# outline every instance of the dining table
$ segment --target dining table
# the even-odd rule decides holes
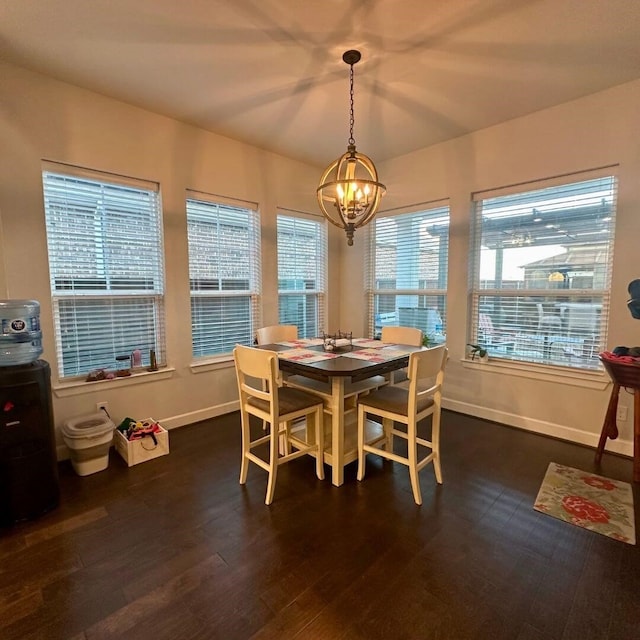
[[[277,351],[280,371],[283,375],[283,384],[302,389],[320,396],[324,402],[325,428],[325,448],[322,460],[332,468],[331,479],[335,487],[344,484],[344,466],[357,459],[357,402],[359,397],[389,383],[389,377],[392,372],[407,367],[410,353],[424,348],[405,345],[390,344],[368,338],[358,338],[338,340],[326,345],[323,338],[304,338],[295,340],[262,345],[258,348]],[[365,438],[370,441],[384,438],[381,425],[367,419]]]

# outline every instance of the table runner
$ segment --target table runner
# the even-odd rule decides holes
[[[412,352],[408,350],[385,347],[383,348],[375,348],[363,349],[356,351],[340,354],[344,357],[348,357],[365,360],[372,362],[385,362],[392,359],[404,356]]]
[[[323,340],[320,338],[304,338],[291,341],[284,341],[275,343],[284,346],[288,346],[294,348],[302,348],[310,346],[317,346],[323,344]]]
[[[328,359],[339,357],[339,354],[314,351],[307,349],[297,348],[293,348],[286,351],[277,352],[278,357],[287,360],[308,363],[316,362]]]
[[[370,339],[366,338],[357,338],[353,340],[353,344],[360,347],[369,348],[373,348],[377,349],[382,348],[388,344],[383,342],[379,340]]]

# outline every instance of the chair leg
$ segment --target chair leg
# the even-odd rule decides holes
[[[285,456],[291,454],[291,448],[289,439],[288,435],[289,436],[292,424],[291,422],[287,422],[285,426],[285,432],[280,434],[279,439],[279,450],[281,455]]]
[[[364,406],[359,406],[358,410],[357,433],[358,460],[357,479],[359,481],[363,480],[365,472],[365,458],[364,445],[365,423],[365,418],[366,418]]]
[[[315,442],[317,447],[316,456],[316,474],[319,479],[324,480],[325,475],[324,470],[324,416],[323,407],[318,407],[313,416],[313,420],[315,425],[314,435],[315,433]],[[309,420],[310,416],[307,416],[307,421]]]
[[[242,456],[240,473],[239,484],[246,484],[249,464],[249,460],[246,455],[250,449],[250,434],[248,426],[249,417],[242,414],[241,417],[242,443]]]
[[[440,411],[439,406],[432,415],[432,432],[431,437],[434,469],[436,480],[438,484],[443,484],[440,460]]]
[[[408,453],[408,462],[410,478],[415,503],[418,505],[422,505],[421,491],[419,481],[419,474],[417,466],[418,456],[416,437],[416,430],[417,426],[414,421],[407,426],[407,433],[408,437],[407,441]]]
[[[269,443],[269,463],[268,480],[265,504],[270,505],[273,500],[278,468],[278,454],[279,436],[277,427],[272,427],[271,436]]]
[[[383,417],[382,422],[383,432],[385,436],[384,447],[387,452],[393,453],[394,447],[394,438],[393,434],[394,422],[391,418]]]

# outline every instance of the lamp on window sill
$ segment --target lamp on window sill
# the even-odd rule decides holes
[[[386,192],[386,187],[379,181],[376,168],[372,160],[365,155],[357,152],[353,135],[354,117],[353,66],[362,58],[358,50],[349,50],[342,55],[343,61],[350,66],[350,130],[346,153],[330,164],[323,173],[317,191],[318,204],[323,215],[333,224],[344,229],[346,233],[348,246],[352,246],[355,229],[363,226],[372,220],[378,209],[382,195]]]

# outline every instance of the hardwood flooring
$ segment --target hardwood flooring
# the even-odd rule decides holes
[[[532,505],[550,460],[630,482],[632,461],[606,453],[600,470],[594,467],[594,450],[449,412],[443,412],[442,450],[444,485],[437,487],[430,467],[421,472],[423,507],[414,505],[406,468],[369,456],[365,481],[355,480],[355,463],[347,467],[345,484],[340,489],[316,478],[312,458],[299,459],[280,469],[273,506],[265,507],[266,474],[252,464],[246,487],[238,485],[240,432],[237,413],[170,432],[171,454],[128,469],[113,450],[108,470],[81,479],[66,462],[60,465],[61,505],[33,522],[22,523],[0,533],[0,639],[5,640],[87,640],[112,638],[141,640],[270,639],[353,640],[399,639],[630,640],[640,638],[640,549],[575,527],[534,511]],[[635,502],[639,504],[639,486],[634,486]]]

